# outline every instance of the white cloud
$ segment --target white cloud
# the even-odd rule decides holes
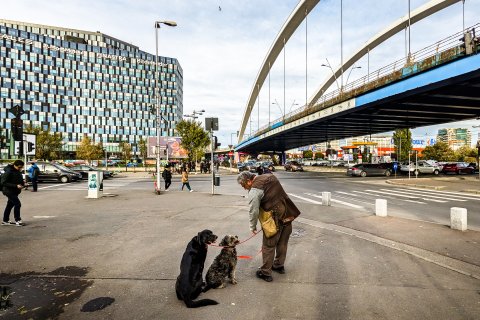
[[[178,58],[184,72],[184,112],[188,113],[195,109],[206,108],[206,116],[218,116],[220,120],[220,138],[223,145],[230,144],[231,134],[238,130],[249,94],[261,63],[279,30],[299,1],[293,0],[178,0],[174,1],[160,0],[155,1],[139,0],[67,0],[61,1],[11,0],[2,2],[1,18],[101,32],[131,43],[150,53],[155,53],[155,37],[153,25],[154,20],[175,20],[179,26],[175,28],[163,27],[159,34],[160,55]],[[322,0],[308,17],[308,93],[309,97],[331,71],[321,66],[327,57],[333,66],[340,64],[340,22],[339,1]],[[375,34],[407,13],[407,1],[344,0],[344,59]],[[286,46],[286,89],[285,106],[288,112],[293,102],[303,104],[305,100],[305,25],[302,24]],[[462,29],[462,6],[460,2],[428,18],[412,27],[412,52],[424,47]],[[377,48],[370,54],[370,71],[374,70],[403,57],[405,52],[404,32]],[[280,55],[271,72],[271,103],[276,99],[283,109],[283,55]],[[477,24],[480,10],[480,0],[466,0],[465,26]],[[260,97],[260,127],[268,120],[268,81],[262,89]],[[349,82],[367,73],[366,58],[360,61],[361,69],[352,71]],[[270,105],[273,119],[281,115],[278,105]],[[426,0],[411,0],[412,10],[427,2]],[[253,111],[252,128],[257,128],[257,110]],[[475,121],[466,123],[470,127]],[[421,131],[434,129],[417,129]]]

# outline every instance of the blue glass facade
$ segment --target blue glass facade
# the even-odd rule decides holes
[[[61,132],[65,138],[65,151],[74,151],[85,134],[97,142],[101,141],[111,151],[117,151],[118,142],[125,141],[132,143],[135,152],[140,137],[156,136],[155,114],[151,112],[151,107],[156,105],[155,94],[156,81],[155,76],[155,55],[149,54],[130,44],[101,33],[54,27],[4,20],[0,20],[0,127],[10,130],[13,116],[7,113],[12,106],[19,104],[27,111],[23,117],[25,125],[44,126],[48,124],[53,132]],[[161,124],[163,136],[175,136],[175,124],[182,118],[183,110],[183,73],[179,63],[175,58],[159,57],[159,70],[158,85],[160,93],[160,104],[164,120]]]

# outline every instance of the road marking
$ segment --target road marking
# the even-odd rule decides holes
[[[37,188],[40,189],[46,189],[56,187],[62,186],[71,185],[71,183],[68,183],[64,184],[59,184],[43,187]]]
[[[290,193],[288,193],[288,195],[301,199],[305,201],[310,202],[316,204],[320,204],[320,205],[323,203],[313,200],[312,200],[308,198],[303,197]]]
[[[378,195],[369,193],[367,192],[358,191],[354,191],[352,192],[358,193],[365,194],[369,196],[376,197],[378,197]],[[402,199],[398,199],[392,196],[384,196],[384,197],[396,200],[404,200]]]
[[[455,201],[459,201],[464,202],[468,200],[452,198],[448,198],[445,196],[439,196],[441,195],[434,196],[427,193],[423,193],[415,191],[421,196],[425,196],[424,195],[430,198],[443,199]],[[392,192],[400,193],[405,194],[410,194],[413,192],[411,191],[402,191],[395,189],[379,189],[382,190]]]
[[[361,206],[357,205],[342,201],[338,200],[332,198],[331,201],[332,202],[341,204],[352,207],[358,209],[364,209],[365,211],[365,208]],[[312,196],[318,198],[322,198],[322,196],[309,193],[304,193],[310,196]]]
[[[459,198],[470,200],[475,200],[480,201],[480,200],[479,196],[473,194],[469,194],[453,192],[449,192],[432,190],[426,191],[425,189],[413,188],[401,188],[404,190],[414,191],[420,193],[431,193],[439,195],[443,195],[452,196]]]
[[[401,197],[413,199],[411,198],[419,198],[428,201],[436,202],[441,203],[446,203],[449,201],[444,201],[440,200],[430,199],[423,197],[416,197],[408,195],[396,194],[394,195],[397,197]],[[374,190],[365,190],[368,191],[383,194],[391,195],[391,192],[378,191]]]
[[[406,199],[402,199],[400,200],[404,201],[420,204],[427,204],[424,202],[418,201]]]
[[[57,216],[33,216],[33,218],[40,218],[38,219],[47,218],[53,218]]]
[[[344,197],[340,195],[337,196],[343,199],[354,200],[358,202],[364,203],[368,205],[373,205],[373,203],[354,198],[352,199],[351,197],[363,197],[360,195],[358,195],[346,192],[339,191],[335,191],[335,193],[338,193],[343,194],[349,196],[349,197]]]

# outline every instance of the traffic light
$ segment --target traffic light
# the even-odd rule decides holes
[[[17,141],[23,141],[23,120],[18,118],[15,118],[11,120],[12,130],[12,135],[14,140]]]
[[[218,142],[218,139],[215,135],[214,137],[214,148],[215,150],[222,144]]]
[[[27,142],[27,152],[32,152],[35,148],[34,143],[30,142]]]

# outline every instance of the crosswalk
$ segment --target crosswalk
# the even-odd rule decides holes
[[[377,189],[367,189],[347,191],[331,191],[331,202],[346,206],[352,207],[358,209],[366,209],[374,205],[376,199],[387,199],[391,204],[401,205],[406,202],[409,203],[428,206],[430,204],[461,204],[469,201],[480,202],[480,195],[468,194],[457,192],[431,190],[414,188],[379,188]],[[292,197],[310,203],[317,204],[321,204],[322,192],[304,192],[302,193],[288,193]]]

